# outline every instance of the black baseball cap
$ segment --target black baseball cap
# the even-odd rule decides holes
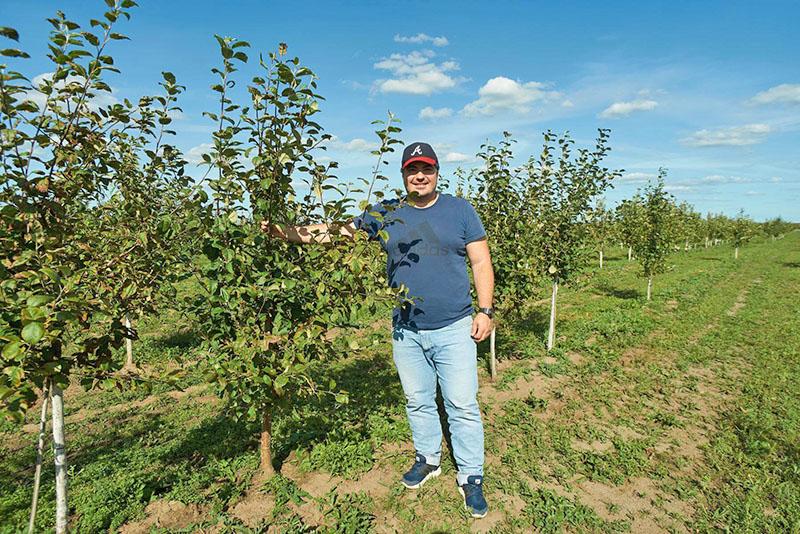
[[[422,142],[416,142],[410,144],[404,149],[402,158],[401,169],[413,162],[420,161],[427,163],[434,166],[439,170],[439,164],[438,159],[433,149],[430,144]]]

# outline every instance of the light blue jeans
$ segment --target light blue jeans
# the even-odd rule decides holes
[[[484,434],[477,398],[478,385],[477,372],[477,350],[475,341],[471,337],[472,318],[468,316],[442,328],[429,330],[394,327],[393,332],[393,357],[407,401],[406,409],[417,453],[423,455],[429,464],[439,465],[441,460],[442,438],[442,429],[436,402],[437,380],[441,390],[450,430],[453,452],[458,468],[458,484],[464,484],[469,475],[483,475],[484,451]]]

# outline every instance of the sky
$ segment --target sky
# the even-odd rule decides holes
[[[317,119],[334,138],[325,155],[340,163],[337,175],[345,179],[369,175],[376,158],[369,153],[378,144],[371,121],[385,118],[389,110],[401,119],[403,142],[426,141],[434,146],[441,162],[441,175],[452,180],[455,169],[481,166],[475,155],[485,141],[497,143],[505,130],[513,133],[516,164],[541,152],[543,131],[569,132],[578,146],[593,147],[598,127],[611,129],[609,167],[625,171],[605,197],[611,206],[633,194],[666,167],[668,192],[700,211],[734,215],[741,209],[758,221],[777,216],[800,222],[800,23],[799,1],[477,2],[376,2],[315,1],[295,2],[140,0],[129,21],[122,21],[116,29],[132,40],[115,42],[109,51],[122,74],[109,75],[110,101],[157,93],[162,71],[171,71],[187,89],[178,102],[183,111],[172,124],[178,135],[173,141],[196,163],[210,142],[214,124],[201,113],[219,106],[209,86],[216,81],[210,70],[221,62],[214,33],[250,42],[250,65],[240,68],[238,83],[244,86],[255,73],[257,53],[274,51],[281,42],[319,77],[318,90],[325,98]],[[54,70],[45,55],[49,25],[45,19],[59,10],[83,26],[103,13],[103,1],[0,0],[0,25],[15,27],[20,33],[19,47],[32,56],[17,65],[30,79]],[[399,151],[389,158],[390,187],[401,187]]]

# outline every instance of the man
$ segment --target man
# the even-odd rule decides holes
[[[466,200],[437,191],[439,161],[432,147],[426,143],[411,143],[403,152],[401,167],[407,198],[374,206],[353,221],[337,229],[341,234],[351,236],[358,230],[366,231],[372,239],[378,239],[387,254],[387,273],[391,287],[406,287],[408,298],[393,311],[393,356],[407,401],[406,408],[416,450],[415,463],[401,479],[405,486],[414,490],[441,473],[442,431],[436,403],[437,382],[441,391],[448,420],[454,456],[458,467],[457,482],[467,510],[475,517],[484,517],[489,510],[482,491],[484,453],[483,430],[477,398],[478,385],[476,343],[488,337],[492,329],[494,277],[485,230],[473,207]],[[264,229],[274,236],[298,243],[330,241],[327,225],[321,224],[283,229],[262,223]],[[465,256],[469,259],[473,272],[479,307],[474,319]],[[382,229],[388,233],[388,241],[378,234]],[[370,215],[370,211],[382,213],[380,219]]]

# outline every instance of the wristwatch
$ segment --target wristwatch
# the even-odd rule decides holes
[[[494,312],[494,308],[492,307],[480,307],[476,309],[478,313],[483,313],[489,317],[491,319],[493,318]]]

